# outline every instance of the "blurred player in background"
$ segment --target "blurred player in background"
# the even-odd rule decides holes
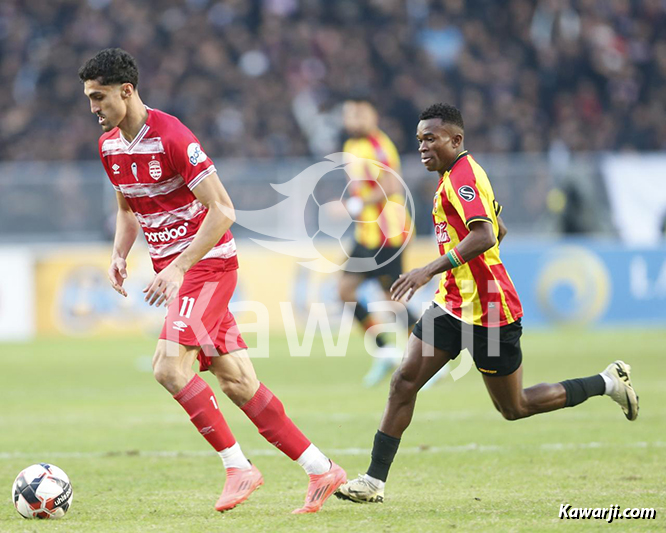
[[[376,279],[385,295],[386,300],[390,300],[389,289],[403,271],[402,254],[398,252],[409,236],[410,220],[403,215],[404,211],[393,213],[385,208],[389,199],[404,206],[405,200],[402,184],[389,172],[377,172],[377,168],[362,161],[350,165],[349,170],[353,178],[347,191],[351,194],[346,206],[356,220],[353,247],[350,257],[363,258],[376,257],[377,264],[388,263],[375,270],[361,273],[345,272],[339,281],[339,296],[343,302],[356,302],[355,317],[365,330],[374,324],[366,304],[359,300],[357,292],[362,282]],[[398,152],[390,138],[379,128],[377,111],[369,99],[348,99],[343,106],[343,122],[349,137],[342,150],[362,159],[374,160],[388,167],[400,175],[401,169]],[[370,387],[376,385],[398,365],[402,354],[402,349],[389,342],[380,334],[376,339],[378,347],[371,369],[363,379],[364,385]],[[382,249],[385,237],[380,228],[389,228],[388,233],[395,236],[390,238]],[[411,327],[417,320],[408,309],[408,323],[404,326]]]
[[[447,362],[458,357],[462,348],[469,349],[495,407],[508,420],[515,420],[580,404],[593,396],[608,395],[620,405],[627,419],[635,420],[638,415],[638,398],[630,381],[630,366],[621,361],[612,362],[601,374],[555,383],[543,383],[524,389],[522,383],[521,319],[523,312],[518,295],[499,255],[499,245],[506,232],[491,185],[485,172],[464,148],[464,126],[460,111],[451,105],[435,104],[421,114],[417,130],[421,161],[429,171],[436,171],[440,177],[433,202],[433,222],[441,257],[427,265],[402,275],[391,288],[393,299],[409,298],[435,275],[441,274],[440,285],[432,306],[422,316],[410,337],[406,356],[392,378],[390,395],[374,440],[370,466],[365,474],[341,486],[337,493],[338,497],[358,502],[383,502],[384,486],[402,435],[411,422],[418,391]]]
[[[221,456],[227,475],[223,492],[216,504],[217,511],[225,511],[244,501],[264,480],[259,470],[247,460],[218,407],[215,396],[207,383],[193,371],[192,365],[198,358],[200,371],[209,370],[215,375],[223,391],[254,423],[263,437],[304,468],[310,479],[305,505],[294,513],[315,513],[345,478],[345,473],[312,444],[287,416],[279,399],[258,380],[228,304],[236,286],[238,263],[234,239],[229,229],[233,222],[233,206],[212,162],[190,130],[174,117],[144,105],[138,93],[138,70],[134,58],[121,49],[105,49],[80,67],[79,75],[86,95],[104,133],[98,142],[101,159],[116,192],[118,207],[116,230],[109,275],[113,289],[127,297],[123,284],[127,276],[126,259],[139,233],[143,229],[156,275],[144,291],[148,305],[168,305],[167,314],[153,360],[154,377],[187,412],[199,432]]]

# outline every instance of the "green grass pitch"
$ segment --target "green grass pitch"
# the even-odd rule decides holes
[[[42,340],[27,344],[0,344],[0,532],[256,532],[345,531],[393,532],[416,531],[559,531],[634,530],[666,530],[666,331],[616,330],[612,331],[526,332],[523,343],[525,385],[594,374],[619,357],[633,366],[633,380],[641,399],[640,417],[633,423],[626,421],[619,407],[608,398],[594,398],[579,407],[508,423],[493,408],[476,369],[457,381],[450,378],[420,394],[414,421],[404,437],[388,482],[384,505],[357,505],[332,498],[317,515],[294,516],[289,513],[302,504],[308,480],[302,470],[267,444],[246,417],[214,387],[224,413],[242,447],[264,474],[266,484],[245,503],[224,515],[212,509],[224,483],[223,465],[193,428],[184,412],[153,379],[148,367],[155,341],[143,339],[94,340]],[[289,358],[285,338],[271,338],[271,358],[254,360],[260,378],[281,398],[292,418],[323,451],[344,467],[351,478],[366,469],[372,439],[387,396],[388,380],[376,389],[366,390],[358,385],[370,362],[359,337],[353,338],[347,358],[327,358],[319,347],[310,358]],[[74,502],[68,515],[60,521],[26,521],[14,510],[9,492],[15,475],[26,466],[41,461],[54,463],[69,473],[74,489]],[[626,520],[607,525],[603,520],[558,520],[561,502],[577,507],[656,507],[657,520]]]

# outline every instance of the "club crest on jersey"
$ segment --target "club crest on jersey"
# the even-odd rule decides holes
[[[197,166],[198,164],[206,161],[207,155],[203,151],[198,143],[192,143],[188,146],[187,150],[189,161],[193,166]]]
[[[154,179],[154,180],[158,180],[162,175],[162,171],[160,163],[158,160],[151,160],[148,165],[150,177]]]
[[[458,194],[464,201],[470,202],[476,198],[476,192],[471,186],[467,185],[462,185],[458,190]]]

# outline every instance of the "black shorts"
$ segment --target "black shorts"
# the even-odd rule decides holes
[[[471,326],[450,315],[434,302],[431,307],[426,311],[414,327],[413,334],[424,342],[448,353],[452,359],[456,359],[463,348],[467,348],[471,355],[478,370],[484,374],[492,376],[505,376],[511,374],[519,368],[522,362],[522,353],[520,343],[522,328],[520,319],[510,324],[496,328],[490,328],[476,325]]]
[[[377,279],[381,285],[383,289],[387,291],[403,272],[402,257],[402,252],[399,252],[400,248],[386,246],[380,249],[372,249],[364,246],[356,242],[350,256],[352,258],[375,258],[376,263],[381,266],[376,269],[364,272],[352,273],[357,274],[367,279]]]

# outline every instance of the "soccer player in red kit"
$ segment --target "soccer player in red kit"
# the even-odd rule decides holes
[[[258,380],[228,304],[236,285],[238,264],[233,236],[229,229],[233,222],[233,206],[212,162],[190,130],[174,117],[144,105],[137,91],[138,71],[134,57],[118,48],[103,50],[84,64],[78,72],[86,94],[104,132],[99,141],[100,158],[116,192],[118,205],[117,222],[109,275],[113,289],[127,297],[123,284],[127,276],[126,259],[141,229],[144,233],[156,275],[144,290],[146,302],[169,307],[153,360],[154,377],[185,410],[200,433],[221,456],[227,475],[224,489],[215,507],[219,511],[228,510],[242,502],[264,482],[261,473],[244,455],[219,409],[212,388],[191,369],[196,358],[201,371],[210,370],[216,377],[223,391],[256,425],[261,435],[302,466],[310,478],[305,505],[293,513],[315,513],[346,478],[346,473],[307,439],[286,414],[280,400]]]

